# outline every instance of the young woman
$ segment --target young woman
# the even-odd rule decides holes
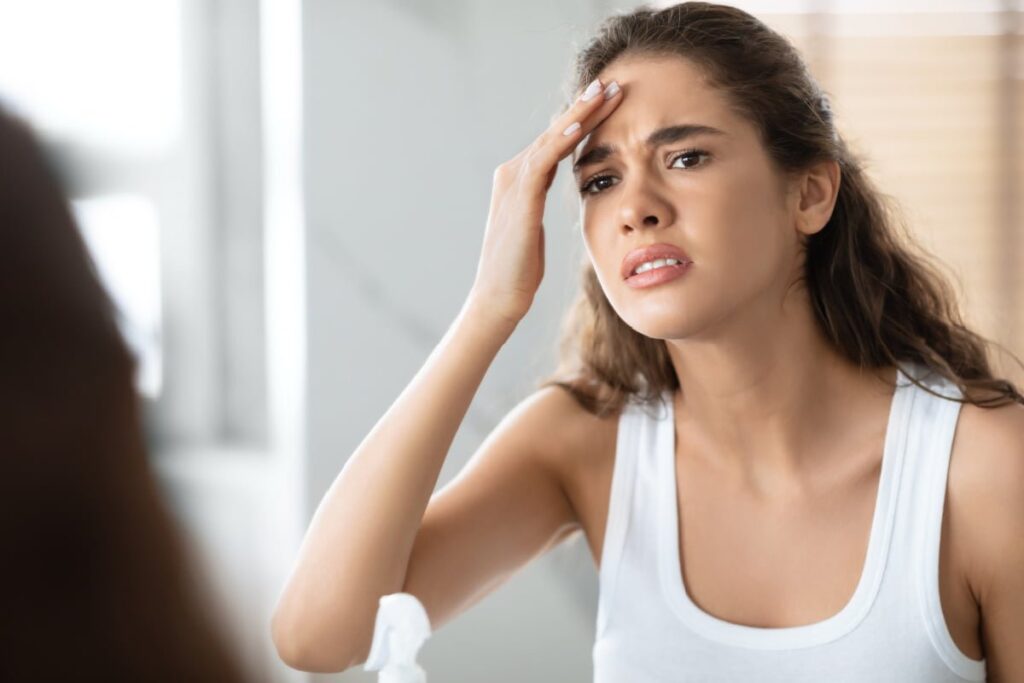
[[[1010,382],[992,377],[983,339],[963,326],[950,288],[911,246],[835,127],[826,98],[791,44],[758,20],[732,7],[692,2],[657,11],[646,8],[608,19],[577,59],[576,99],[532,144],[497,169],[478,273],[462,311],[428,361],[349,459],[318,509],[273,620],[274,641],[288,664],[310,670],[340,670],[366,660],[379,596],[404,590],[420,598],[436,630],[572,533],[584,532],[600,573],[599,611],[593,656],[596,681],[899,681],[1024,680],[1024,427],[1024,398]],[[570,156],[580,193],[581,225],[587,256],[559,371],[504,419],[453,481],[432,495],[445,454],[489,364],[530,306],[544,270],[543,207],[560,159]]]

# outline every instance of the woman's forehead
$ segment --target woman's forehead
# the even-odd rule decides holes
[[[580,144],[585,145],[592,141],[628,144],[641,142],[654,131],[668,126],[685,124],[726,130],[737,125],[722,93],[707,85],[704,78],[690,65],[682,59],[634,59],[621,63],[615,62],[601,75],[602,83],[617,82],[623,91],[622,100],[616,107]]]
[[[631,101],[625,99],[578,144],[572,156],[574,167],[596,152],[597,161],[619,153],[623,147],[653,150],[662,145],[711,140],[726,142],[743,135],[739,130],[741,123],[724,108],[705,101],[698,102],[686,97],[644,99],[637,97]]]
[[[647,56],[629,55],[615,60],[606,66],[597,76],[606,84],[615,79],[623,88],[628,86],[640,93],[672,91],[679,89],[704,92],[710,89],[707,78],[703,71],[692,62],[681,57],[671,56]]]

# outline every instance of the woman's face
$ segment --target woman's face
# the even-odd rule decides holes
[[[658,339],[677,339],[715,334],[716,325],[745,310],[749,313],[764,309],[766,303],[780,301],[797,265],[800,244],[780,177],[771,166],[753,126],[728,110],[722,95],[706,86],[698,70],[681,58],[630,58],[614,62],[599,75],[604,84],[616,80],[623,89],[622,102],[582,143],[573,159],[583,163],[573,171],[580,194],[582,236],[597,276],[610,303],[624,321],[641,334]],[[623,278],[623,260],[632,250],[658,243],[678,246],[692,262],[677,278],[648,287],[634,287]],[[703,132],[683,138],[665,139],[649,149],[644,142],[656,129],[687,124],[712,127],[721,133]],[[596,147],[611,146],[611,155],[589,155]]]

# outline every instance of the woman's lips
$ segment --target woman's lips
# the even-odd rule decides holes
[[[659,267],[640,273],[628,277],[625,281],[631,288],[647,288],[675,280],[683,276],[689,269],[693,265],[692,262],[684,262],[684,263]]]
[[[621,266],[621,275],[624,280],[629,278],[638,267],[647,262],[662,259],[671,258],[683,262],[691,261],[684,251],[679,247],[671,243],[664,242],[652,244],[630,251],[623,260]]]

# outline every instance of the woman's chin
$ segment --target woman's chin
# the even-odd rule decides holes
[[[649,338],[665,340],[672,339],[682,339],[690,336],[699,330],[690,316],[683,315],[677,310],[669,314],[658,315],[654,314],[636,315],[624,320],[634,331]]]

